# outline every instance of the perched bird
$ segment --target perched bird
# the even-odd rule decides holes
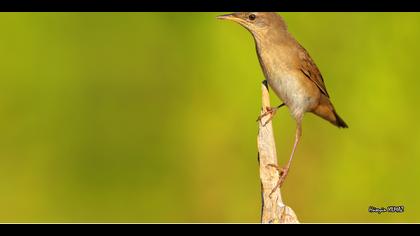
[[[282,185],[288,173],[295,151],[300,139],[302,131],[302,121],[303,117],[306,112],[311,112],[324,119],[341,128],[348,128],[347,124],[340,117],[335,110],[325,86],[323,78],[319,70],[307,52],[288,31],[286,24],[282,17],[276,13],[272,12],[240,12],[219,16],[216,18],[234,21],[246,28],[253,36],[256,46],[257,55],[265,77],[273,91],[284,102],[280,106],[272,108],[267,108],[268,112],[259,117],[270,115],[269,121],[274,115],[277,109],[285,105],[289,108],[291,114],[297,124],[293,148],[287,165],[281,169],[274,165],[280,172],[280,178],[277,187]]]

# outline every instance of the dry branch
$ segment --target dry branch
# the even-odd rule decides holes
[[[272,191],[276,185],[279,179],[279,173],[277,169],[268,165],[278,165],[277,158],[276,147],[274,139],[273,130],[271,121],[264,126],[265,123],[270,116],[265,116],[259,123],[259,130],[257,139],[258,147],[258,157],[260,168],[260,174],[262,198],[262,202],[261,223],[299,223],[297,217],[292,209],[284,204],[282,200],[280,188],[277,188],[273,193]],[[261,114],[263,114],[267,111],[266,108],[270,107],[269,92],[266,83],[262,83],[262,105]]]

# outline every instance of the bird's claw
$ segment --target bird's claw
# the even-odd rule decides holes
[[[279,179],[275,186],[272,190],[270,194],[269,193],[270,198],[271,196],[277,189],[277,188],[281,188],[286,178],[289,169],[286,167],[279,168],[279,166],[275,164],[268,164],[267,166],[275,168],[279,173]]]
[[[285,105],[285,103],[282,103],[282,104],[276,107],[266,107],[266,112],[265,112],[262,114],[257,118],[257,122],[263,121],[262,120],[262,118],[270,114],[271,115],[270,118],[269,117],[265,123],[264,121],[263,127],[265,127],[273,118],[278,109]]]
[[[261,122],[263,117],[268,116],[266,115],[270,115],[270,119],[269,117],[268,120],[263,123],[263,127],[264,127],[271,121],[275,114],[278,109],[278,107],[266,107],[266,112],[265,112],[259,116],[258,117],[256,121],[259,122]]]

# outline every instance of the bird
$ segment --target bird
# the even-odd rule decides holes
[[[291,154],[285,167],[280,168],[276,165],[270,163],[270,166],[275,167],[280,173],[279,181],[273,191],[277,188],[282,186],[288,174],[294,155],[302,134],[302,120],[305,113],[312,113],[328,121],[339,128],[348,128],[347,124],[337,113],[332,103],[320,71],[307,51],[293,36],[288,30],[288,28],[283,18],[275,12],[235,12],[235,13],[217,16],[216,19],[229,20],[240,24],[251,33],[255,42],[257,55],[265,80],[274,92],[280,99],[283,103],[276,107],[266,107],[267,112],[259,116],[257,121],[266,115],[270,115],[269,119],[263,124],[266,125],[274,116],[276,112],[280,107],[287,106],[291,115],[296,122],[295,138]]]

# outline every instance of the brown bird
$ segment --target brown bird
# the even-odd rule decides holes
[[[258,58],[265,77],[268,83],[275,93],[283,102],[280,106],[272,108],[267,108],[268,112],[259,117],[259,121],[264,116],[270,114],[270,118],[265,124],[272,119],[277,109],[285,105],[289,108],[291,114],[297,124],[294,145],[287,165],[281,169],[276,166],[272,165],[280,171],[280,179],[276,188],[282,185],[288,173],[295,151],[300,139],[302,131],[302,120],[305,112],[311,112],[330,122],[336,126],[342,128],[348,128],[347,124],[342,120],[336,112],[330,100],[322,75],[314,62],[307,52],[288,31],[286,24],[282,17],[276,13],[272,12],[240,12],[219,16],[216,18],[230,20],[236,22],[245,27],[252,35],[255,41]]]

